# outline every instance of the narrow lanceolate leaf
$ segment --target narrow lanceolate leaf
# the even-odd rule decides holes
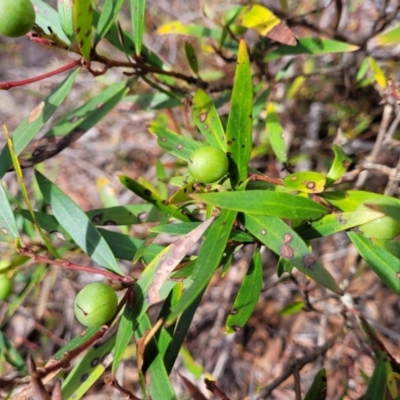
[[[93,345],[79,362],[75,366],[64,381],[62,385],[62,390],[63,400],[79,400],[101,376],[112,361],[112,356],[111,351],[114,346],[116,338],[115,334],[110,336],[106,333],[105,337],[101,339]]]
[[[392,29],[384,33],[377,36],[373,39],[378,45],[384,46],[389,45],[396,44],[400,43],[400,26],[397,26]]]
[[[2,181],[0,181],[0,229],[6,234],[12,237],[12,238],[16,238],[20,237],[13,212],[7,196],[7,192],[4,188]]]
[[[253,4],[248,7],[244,7],[244,10],[239,21],[240,25],[249,28],[255,29],[258,33],[271,39],[290,46],[295,46],[297,42],[295,35],[282,20],[277,17],[267,8],[259,4]]]
[[[76,244],[96,262],[101,266],[111,271],[122,275],[122,271],[119,266],[112,252],[107,243],[85,213],[81,210],[77,204],[59,189],[56,185],[51,182],[44,176],[40,172],[36,171],[36,178],[40,189],[46,202],[51,206],[53,214],[59,223],[72,238]]]
[[[90,63],[90,56],[92,45],[92,31],[93,19],[92,0],[73,0],[73,22],[76,40],[79,47],[80,51],[86,62]]]
[[[107,87],[104,91],[88,101],[80,107],[76,109],[54,125],[39,141],[34,143],[34,150],[30,149],[31,145],[21,154],[20,159],[21,166],[28,167],[48,159],[57,154],[76,141],[109,112],[123,99],[128,92],[133,81],[121,81]]]
[[[135,52],[138,57],[141,53],[142,43],[144,27],[145,14],[146,0],[130,0],[131,10],[131,16],[133,27],[133,32],[135,48]]]
[[[375,80],[382,89],[386,89],[387,85],[385,74],[373,56],[368,58],[370,68],[371,68],[373,75]]]
[[[197,56],[193,46],[190,42],[186,42],[185,45],[185,51],[186,57],[190,67],[196,76],[199,72],[199,66]]]
[[[287,163],[287,156],[286,145],[283,136],[283,129],[281,125],[278,117],[275,111],[273,103],[269,102],[267,107],[267,111],[266,126],[267,133],[270,144],[275,155],[281,163]]]
[[[157,136],[158,140],[157,141],[160,147],[169,152],[175,156],[188,162],[189,162],[189,158],[192,152],[198,148],[204,145],[200,142],[183,136],[173,132],[164,126],[154,122],[150,124],[149,131]]]
[[[386,387],[388,376],[388,372],[391,368],[390,364],[387,357],[383,352],[379,352],[377,358],[375,368],[372,376],[370,380],[368,388],[364,396],[364,399],[382,400],[386,400]]]
[[[198,128],[208,143],[212,146],[219,148],[224,151],[226,151],[226,139],[224,129],[213,100],[210,96],[201,89],[197,89],[193,99],[193,108],[192,112],[193,118]]]
[[[285,186],[291,189],[299,191],[305,193],[319,193],[323,192],[325,186],[326,180],[325,176],[317,172],[311,171],[301,171],[289,175],[284,178],[283,182]]]
[[[237,187],[247,179],[247,170],[252,148],[252,107],[253,95],[252,80],[249,57],[247,47],[243,38],[239,42],[238,57],[231,100],[231,104],[227,127],[227,151],[230,158],[230,167],[229,169],[232,186]]]
[[[121,183],[130,190],[143,199],[156,207],[161,211],[174,217],[180,220],[188,223],[191,219],[186,215],[176,205],[170,204],[165,200],[161,198],[155,193],[145,187],[138,182],[127,176],[123,175],[119,175],[118,177]]]
[[[321,205],[307,198],[279,192],[259,190],[251,190],[251,191],[192,194],[191,198],[219,207],[249,213],[268,215],[282,218],[293,219],[311,219],[318,218],[327,213],[327,209]]]
[[[60,23],[63,31],[70,41],[71,43],[75,43],[75,37],[73,19],[73,10],[72,12],[73,4],[73,0],[57,0],[57,6]]]
[[[132,308],[126,307],[123,314],[118,332],[114,355],[113,372],[117,368],[122,356],[132,337],[138,323],[150,306],[161,299],[159,291],[169,275],[187,254],[193,246],[201,237],[205,230],[209,227],[213,220],[213,217],[200,225],[187,235],[179,239],[167,247],[152,260],[134,286],[134,292],[135,304]]]
[[[244,327],[250,317],[256,306],[261,292],[263,281],[263,275],[262,260],[259,248],[256,248],[245,278],[243,280],[233,305],[231,312],[226,321],[226,333],[234,333],[240,328]]]
[[[347,170],[350,165],[352,161],[344,152],[339,146],[333,144],[333,149],[335,156],[334,160],[330,169],[327,175],[326,182],[327,187],[331,186],[336,180],[340,179]]]
[[[206,237],[200,249],[192,276],[193,284],[183,294],[179,302],[173,306],[171,311],[166,321],[168,324],[174,322],[182,312],[186,310],[198,297],[203,291],[207,285],[213,274],[220,264],[234,222],[236,218],[236,211],[222,210],[217,218],[207,232]]]
[[[322,368],[314,377],[313,383],[312,384],[305,397],[304,396],[304,400],[324,400],[326,399],[327,389],[327,382],[326,369]]]
[[[263,59],[264,62],[266,62],[279,58],[284,55],[313,54],[316,55],[332,53],[339,53],[350,52],[358,50],[359,46],[354,45],[344,42],[334,40],[308,37],[309,38],[301,38],[298,42],[296,46],[289,46],[285,45],[281,46],[276,50],[266,55]]]
[[[49,119],[62,103],[69,93],[80,69],[76,69],[75,71],[71,72],[67,78],[43,101],[30,112],[29,116],[25,118],[12,134],[12,138],[15,152],[17,156],[18,156],[40,130],[48,119]],[[0,179],[7,171],[12,163],[10,152],[8,147],[6,144],[0,153]]]
[[[310,223],[304,224],[295,228],[296,231],[303,239],[308,240],[331,235],[335,233],[355,227],[377,219],[382,217],[383,213],[372,211],[355,211],[353,212],[339,212],[326,215],[319,219]]]
[[[151,362],[147,370],[148,384],[147,388],[152,399],[162,399],[175,400],[177,399],[163,361],[163,357],[158,350],[156,341],[152,337],[147,347],[148,350],[147,355],[151,358]],[[138,328],[135,334],[136,339],[138,340],[144,336],[152,327],[151,323],[147,315],[143,315],[145,316],[140,320]]]
[[[337,293],[341,293],[342,291],[329,273],[310,250],[300,236],[279,218],[250,214],[243,214],[242,218],[242,222],[246,229],[256,237],[261,242],[275,253],[288,261],[300,271],[323,286]]]
[[[370,267],[387,286],[393,290],[396,294],[400,295],[400,260],[396,257],[384,249],[376,245],[369,239],[359,234],[352,232],[348,233],[350,239],[356,247],[361,256],[367,263]]]
[[[32,4],[34,5],[36,13],[36,18],[35,22],[45,33],[49,34],[53,33],[60,39],[68,44],[70,42],[69,38],[65,34],[61,24],[59,15],[56,10],[44,1],[42,0],[32,0]],[[66,1],[71,1],[69,0],[63,0]]]
[[[105,36],[110,29],[114,22],[123,4],[124,0],[106,0],[102,8],[100,15],[99,21],[97,22],[95,39],[94,46],[96,46],[99,41]]]

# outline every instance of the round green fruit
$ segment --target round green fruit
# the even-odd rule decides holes
[[[104,283],[92,283],[84,287],[78,294],[75,299],[74,308],[75,315],[79,322],[84,325],[89,327],[94,326],[100,326],[106,324],[114,315],[117,309],[118,303],[116,292],[111,287]]]
[[[228,172],[229,163],[227,155],[220,149],[210,146],[205,146],[197,149],[192,153],[189,159],[189,164],[188,166],[190,174],[197,180],[202,183],[213,183],[221,179]]]
[[[11,279],[4,274],[1,274],[0,277],[0,301],[6,300],[11,293],[13,289],[13,283],[12,279]]]
[[[359,226],[358,229],[363,235],[370,238],[383,239],[392,239],[400,234],[400,221],[389,215],[384,216]],[[390,209],[391,212],[396,212],[400,215],[400,207],[397,203],[385,198],[377,198],[375,199],[369,200],[362,203],[358,206],[357,211],[380,211],[384,212],[385,208]]]
[[[33,27],[35,23],[36,14],[33,6],[30,0],[0,0],[0,35],[11,37],[17,37],[22,36],[29,32]]]

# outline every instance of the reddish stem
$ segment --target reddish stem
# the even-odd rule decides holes
[[[47,73],[30,78],[20,80],[4,82],[0,82],[0,90],[8,90],[14,87],[22,86],[31,83],[39,81],[47,78],[64,72],[74,68],[78,66],[82,65],[82,60],[78,59],[68,64]]]
[[[107,277],[108,278],[113,279],[124,282],[133,282],[133,279],[127,276],[123,276],[113,273],[109,271],[99,269],[92,267],[88,267],[76,264],[71,262],[67,260],[60,261],[54,260],[48,257],[39,255],[28,248],[19,248],[18,251],[20,255],[26,256],[31,258],[35,262],[41,263],[45,263],[58,266],[65,269],[75,270],[92,273],[99,274]]]

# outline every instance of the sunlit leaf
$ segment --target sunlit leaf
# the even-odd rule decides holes
[[[267,106],[267,110],[266,127],[268,138],[273,151],[275,155],[281,163],[287,163],[287,154],[286,145],[283,136],[283,129],[281,125],[278,117],[275,111],[273,103],[269,102]]]
[[[136,55],[141,55],[143,33],[144,29],[145,15],[146,0],[130,0],[131,12],[131,18],[133,26],[133,33],[135,48]]]
[[[400,42],[400,26],[396,26],[388,31],[375,37],[374,37],[373,41],[374,41],[379,45],[386,45],[399,44]]]
[[[92,46],[92,27],[93,23],[92,4],[92,0],[73,0],[73,22],[76,39],[78,45],[82,55],[86,61],[86,62],[90,63],[90,54]]]
[[[292,264],[300,271],[323,286],[337,293],[341,293],[341,290],[330,274],[319,261],[299,235],[279,218],[262,215],[248,214],[244,214],[241,218],[243,224],[258,240],[277,254],[287,260]]]
[[[232,93],[230,110],[227,125],[227,129],[226,133],[227,139],[227,153],[230,158],[230,166],[229,170],[232,186],[236,187],[246,180],[248,175],[247,171],[251,153],[252,145],[252,111],[253,93],[252,80],[249,57],[247,47],[243,38],[239,42],[238,57]]]
[[[284,44],[293,46],[296,45],[297,41],[293,32],[289,29],[285,23],[276,16],[267,8],[259,4],[253,4],[244,9],[238,22],[242,26],[256,30],[260,34],[274,40]]]
[[[336,180],[340,179],[347,170],[350,165],[352,161],[344,152],[340,147],[334,144],[333,149],[335,156],[334,160],[326,178],[326,186],[328,187],[332,185]]]
[[[94,44],[95,45],[107,34],[114,22],[125,0],[106,0],[102,8],[99,19],[96,26],[96,32]]]
[[[283,180],[284,185],[289,188],[295,190],[306,193],[320,193],[324,190],[326,179],[323,175],[317,172],[311,171],[300,171],[286,176]]]
[[[249,213],[268,215],[282,218],[293,219],[309,219],[318,218],[327,213],[327,209],[315,202],[305,197],[295,196],[290,194],[264,190],[252,190],[250,191],[192,194],[191,197],[209,204],[223,208]]]

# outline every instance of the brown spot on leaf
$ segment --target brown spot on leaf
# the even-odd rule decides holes
[[[315,255],[311,254],[306,254],[303,259],[305,267],[308,269],[312,267],[315,263],[317,259],[316,259]]]
[[[267,232],[266,229],[262,229],[261,231],[261,235],[264,235],[262,236],[266,235]]]
[[[294,256],[294,252],[292,248],[287,244],[283,244],[280,251],[280,255],[285,258],[292,258]]]
[[[207,120],[208,112],[209,111],[202,113],[198,115],[199,119],[200,122],[202,123],[206,121]]]
[[[231,329],[232,328],[235,332],[237,332],[242,328],[240,326],[236,325],[232,325]]]
[[[292,234],[288,233],[287,232],[284,236],[284,241],[285,243],[289,243],[293,238]]]
[[[40,116],[43,109],[45,105],[44,101],[40,102],[38,106],[34,109],[31,112],[28,119],[28,123],[32,123],[33,122]]]
[[[103,226],[114,226],[118,224],[114,221],[112,220],[108,220],[104,222]]]
[[[236,315],[238,312],[238,310],[233,308],[232,308],[230,312],[230,315]]]
[[[92,222],[96,223],[100,223],[102,221],[103,217],[103,213],[101,213],[94,215],[92,218]]]
[[[311,181],[309,182],[307,182],[306,187],[309,189],[314,189],[316,187],[316,183]]]
[[[144,192],[145,195],[150,196],[151,196],[152,192],[149,190],[147,188]]]
[[[296,46],[297,42],[297,40],[294,34],[283,21],[280,21],[277,25],[272,28],[266,35],[268,38],[284,44],[292,46]]]

